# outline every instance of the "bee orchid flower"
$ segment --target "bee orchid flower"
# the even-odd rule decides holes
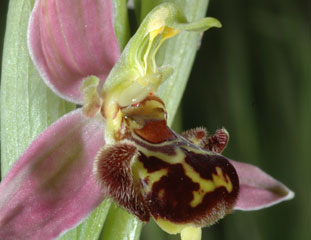
[[[213,27],[221,27],[219,21],[213,18],[206,18],[189,23],[176,5],[167,3],[157,6],[146,17],[121,54],[113,27],[113,4],[110,0],[92,1],[78,1],[66,0],[60,1],[38,0],[32,14],[29,27],[29,44],[30,54],[43,80],[57,95],[69,101],[84,106],[67,114],[54,123],[36,139],[16,162],[0,184],[0,239],[53,239],[77,225],[97,207],[107,196],[146,223],[152,217],[163,230],[172,234],[180,233],[183,240],[200,239],[202,227],[211,225],[235,209],[244,210],[254,210],[270,206],[284,200],[292,199],[293,194],[288,188],[255,166],[230,160],[221,154],[225,148],[229,139],[228,133],[223,127],[210,137],[202,127],[184,132],[180,135],[167,126],[167,112],[165,106],[157,91],[159,87],[175,69],[170,66],[158,66],[155,59],[156,53],[164,41],[176,35],[181,31],[190,31],[201,32]]]

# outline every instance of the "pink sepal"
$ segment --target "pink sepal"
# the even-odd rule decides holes
[[[101,119],[86,119],[79,109],[67,114],[52,125],[37,138],[17,161],[0,184],[0,239],[11,240],[24,240],[29,239],[33,240],[52,239],[58,236],[64,231],[73,227],[79,223],[104,200],[104,194],[97,183],[93,175],[93,161],[98,151],[104,144],[104,136],[105,126]]]
[[[230,159],[230,162],[235,168],[239,177],[240,185],[240,191],[239,195],[238,200],[234,208],[236,210],[242,210],[246,211],[257,210],[264,208],[269,207],[283,201],[292,199],[294,197],[294,193],[283,184],[272,177],[257,167],[249,164],[234,161]]]
[[[80,88],[83,78],[90,75],[94,75],[100,78],[99,88],[101,87],[107,76],[120,54],[120,52],[114,30],[113,21],[113,4],[111,0],[100,0],[96,1],[82,0],[37,0],[37,1],[31,16],[28,32],[28,43],[31,57],[45,83],[59,96],[74,103],[82,104],[82,97]]]

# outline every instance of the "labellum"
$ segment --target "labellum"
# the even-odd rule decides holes
[[[141,102],[124,107],[118,107],[122,115],[121,126],[117,134],[118,143],[104,148],[97,157],[96,168],[95,172],[103,187],[109,189],[109,193],[116,201],[138,217],[143,221],[148,221],[151,215],[161,228],[170,233],[179,233],[186,227],[201,227],[213,224],[231,210],[237,199],[239,188],[239,181],[236,171],[227,159],[211,149],[218,149],[218,145],[223,144],[223,139],[229,139],[225,130],[219,130],[214,136],[207,138],[205,131],[201,129],[197,129],[186,132],[184,136],[180,136],[168,127],[166,123],[166,113],[164,104],[159,97],[153,95],[147,97]]]

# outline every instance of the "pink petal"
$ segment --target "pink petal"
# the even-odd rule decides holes
[[[111,0],[100,0],[96,1],[82,0],[37,0],[35,7],[30,20],[28,38],[30,54],[41,76],[46,83],[55,93],[64,98],[75,103],[82,104],[82,96],[80,92],[80,86],[84,77],[91,75],[95,75],[101,79],[100,88],[120,54],[120,52],[114,30],[113,21],[113,4]]]
[[[294,193],[283,184],[270,176],[257,167],[249,164],[234,161],[230,159],[230,162],[235,168],[238,174],[240,183],[240,191],[238,199],[234,209],[239,210],[244,210],[248,211],[253,210],[257,210],[271,206],[283,201],[292,199],[294,197]]]
[[[103,194],[93,175],[93,161],[98,151],[104,144],[104,125],[101,119],[88,119],[82,115],[81,110],[76,110],[63,117],[51,126],[37,138],[15,164],[0,185],[0,239],[13,240],[23,239],[46,240],[54,238],[64,231],[76,225],[101,203],[104,198]]]

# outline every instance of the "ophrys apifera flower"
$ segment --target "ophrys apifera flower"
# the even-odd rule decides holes
[[[169,128],[166,123],[167,113],[164,103],[157,93],[158,88],[174,69],[169,66],[158,67],[155,61],[155,56],[163,41],[183,30],[201,31],[213,26],[219,26],[219,21],[209,18],[189,24],[174,5],[167,4],[159,6],[148,15],[138,31],[129,43],[107,78],[107,70],[102,73],[101,69],[111,69],[105,63],[97,72],[87,58],[93,55],[88,51],[82,56],[75,56],[75,51],[86,44],[82,41],[75,46],[77,37],[67,38],[63,47],[59,41],[48,41],[56,35],[52,32],[58,27],[53,21],[52,1],[38,1],[30,27],[30,43],[34,61],[50,87],[60,95],[77,103],[83,103],[83,107],[63,117],[42,134],[34,142],[13,167],[1,185],[1,220],[0,236],[6,237],[39,239],[43,234],[46,239],[52,238],[77,224],[97,206],[107,195],[145,222],[152,216],[165,231],[172,233],[181,233],[185,239],[189,232],[200,234],[200,228],[213,223],[235,208],[243,208],[243,203],[252,202],[247,208],[258,208],[289,197],[291,193],[287,188],[253,167],[249,167],[247,173],[255,177],[245,180],[242,170],[247,167],[233,162],[220,155],[228,140],[228,133],[224,130],[220,130],[213,136],[207,137],[202,129],[193,130],[180,136]],[[113,63],[117,52],[108,50],[104,53],[113,60],[107,62]],[[64,4],[63,12],[75,12],[72,8]],[[51,11],[51,15],[38,15],[42,11]],[[62,31],[64,35],[73,36],[68,25],[68,32]],[[272,197],[261,199],[262,193]],[[78,59],[83,62],[75,68]],[[117,47],[115,40],[109,42]],[[256,170],[258,177],[251,174]],[[249,201],[256,198],[258,202]],[[85,67],[83,72],[79,66]],[[113,36],[113,30],[108,35]]]

